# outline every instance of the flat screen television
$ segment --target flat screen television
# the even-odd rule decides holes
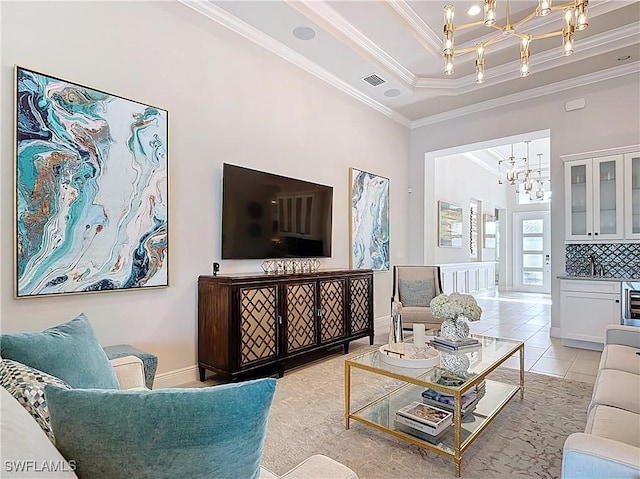
[[[223,168],[222,243],[222,259],[249,259],[327,257],[331,256],[332,226],[332,209],[333,191],[332,187],[224,163]]]

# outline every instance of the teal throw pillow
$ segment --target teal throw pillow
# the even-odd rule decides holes
[[[78,317],[66,323],[45,330],[41,332],[27,333],[4,334],[0,336],[0,354],[2,358],[14,360],[60,379],[65,382],[73,388],[89,388],[118,389],[119,385],[115,371],[99,343],[89,322],[84,314],[80,314]]]
[[[67,460],[75,460],[77,477],[90,479],[147,478],[151,479],[176,478],[257,479],[260,475],[260,465],[269,411],[275,390],[276,380],[267,378],[206,388],[142,390],[108,390],[84,389],[68,390],[48,385],[45,390],[57,448]]]
[[[412,307],[429,307],[430,303],[434,296],[434,286],[433,279],[413,280],[406,280],[400,279],[398,284],[399,298],[403,306]]]

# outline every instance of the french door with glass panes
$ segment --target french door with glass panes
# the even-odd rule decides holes
[[[550,293],[551,289],[550,226],[550,215],[548,211],[539,211],[537,212],[528,212],[514,213],[514,287],[517,291],[541,293]]]

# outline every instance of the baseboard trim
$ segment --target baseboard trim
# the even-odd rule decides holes
[[[551,327],[550,330],[550,336],[556,338],[561,338],[561,332],[560,327]]]
[[[384,317],[379,317],[374,319],[374,332],[380,327],[388,327],[389,325],[390,317],[388,316],[382,316]]]
[[[568,347],[585,349],[598,351],[602,351],[604,346],[603,343],[594,342],[568,339],[562,339],[561,344]]]
[[[183,368],[155,375],[153,389],[171,388],[190,383],[199,379],[199,373],[197,364],[192,366]],[[374,331],[380,328],[388,327],[389,318],[385,316],[374,319]]]
[[[175,387],[189,383],[198,380],[198,369],[197,365],[192,365],[194,366],[187,367],[156,375],[154,382],[153,389],[158,389]]]

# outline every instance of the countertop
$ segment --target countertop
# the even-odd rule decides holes
[[[632,278],[623,278],[609,277],[597,276],[583,275],[579,276],[569,275],[558,275],[557,279],[575,280],[604,281],[625,282],[640,282],[640,277]]]

